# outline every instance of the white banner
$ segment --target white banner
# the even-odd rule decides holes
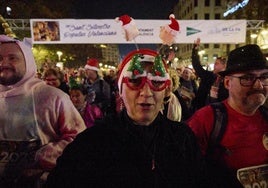
[[[31,19],[31,31],[33,43],[38,44],[65,43],[93,43],[91,44],[106,43],[123,44],[129,43],[152,44],[156,43],[161,44],[161,39],[159,38],[160,26],[170,25],[170,20],[134,20],[139,31],[139,36],[135,37],[135,41],[126,41],[123,30],[121,22],[117,22],[113,19],[61,19],[57,20],[53,19]],[[201,38],[202,43],[244,43],[246,36],[246,20],[178,20],[180,28],[180,30],[175,39],[176,43],[193,43],[197,38]]]

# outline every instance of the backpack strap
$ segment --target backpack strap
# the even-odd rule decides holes
[[[262,115],[267,122],[268,122],[268,108],[264,106],[260,106],[259,109]]]
[[[209,154],[213,153],[213,151],[215,148],[220,146],[220,142],[223,136],[226,129],[227,121],[227,113],[226,108],[223,103],[219,102],[215,103],[212,103],[210,104],[213,109],[214,115],[214,123],[212,131],[209,138],[208,147],[207,153]]]
[[[103,80],[101,78],[99,83],[100,91],[101,95],[103,92]]]
[[[226,108],[223,103],[219,102],[215,103],[212,103],[210,104],[213,109],[214,115],[214,122],[213,129],[210,135],[208,147],[208,151],[211,152],[213,152],[214,148],[220,146],[220,142],[223,136],[226,129],[228,117],[227,118],[227,113]],[[267,122],[268,122],[268,108],[264,106],[261,106],[259,109],[262,115]]]

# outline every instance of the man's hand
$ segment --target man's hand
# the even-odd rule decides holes
[[[198,49],[200,45],[200,38],[196,38],[198,39],[194,41],[195,49]]]

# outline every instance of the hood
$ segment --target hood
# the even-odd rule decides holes
[[[26,72],[22,79],[20,81],[13,85],[6,86],[0,85],[0,97],[4,97],[12,95],[12,96],[21,94],[28,90],[34,85],[38,83],[43,83],[43,81],[37,78],[35,78],[35,76],[37,69],[32,51],[32,47],[31,40],[30,38],[26,38],[22,41],[20,41],[16,39],[11,38],[5,35],[0,35],[0,42],[2,42],[15,41],[16,43],[20,48],[24,56],[24,57],[26,64]]]

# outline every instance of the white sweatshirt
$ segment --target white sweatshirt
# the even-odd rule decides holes
[[[83,120],[79,113],[73,105],[68,95],[58,89],[51,86],[47,85],[41,80],[34,78],[36,71],[36,67],[33,55],[31,50],[31,46],[25,41],[17,41],[24,55],[26,64],[26,73],[22,79],[14,85],[8,86],[0,85],[0,176],[5,173],[12,172],[13,166],[16,171],[22,171],[22,168],[30,169],[31,168],[38,168],[44,171],[48,171],[54,167],[56,163],[56,159],[61,155],[63,150],[75,137],[75,136],[86,128]],[[0,42],[14,40],[4,35],[0,35]]]

